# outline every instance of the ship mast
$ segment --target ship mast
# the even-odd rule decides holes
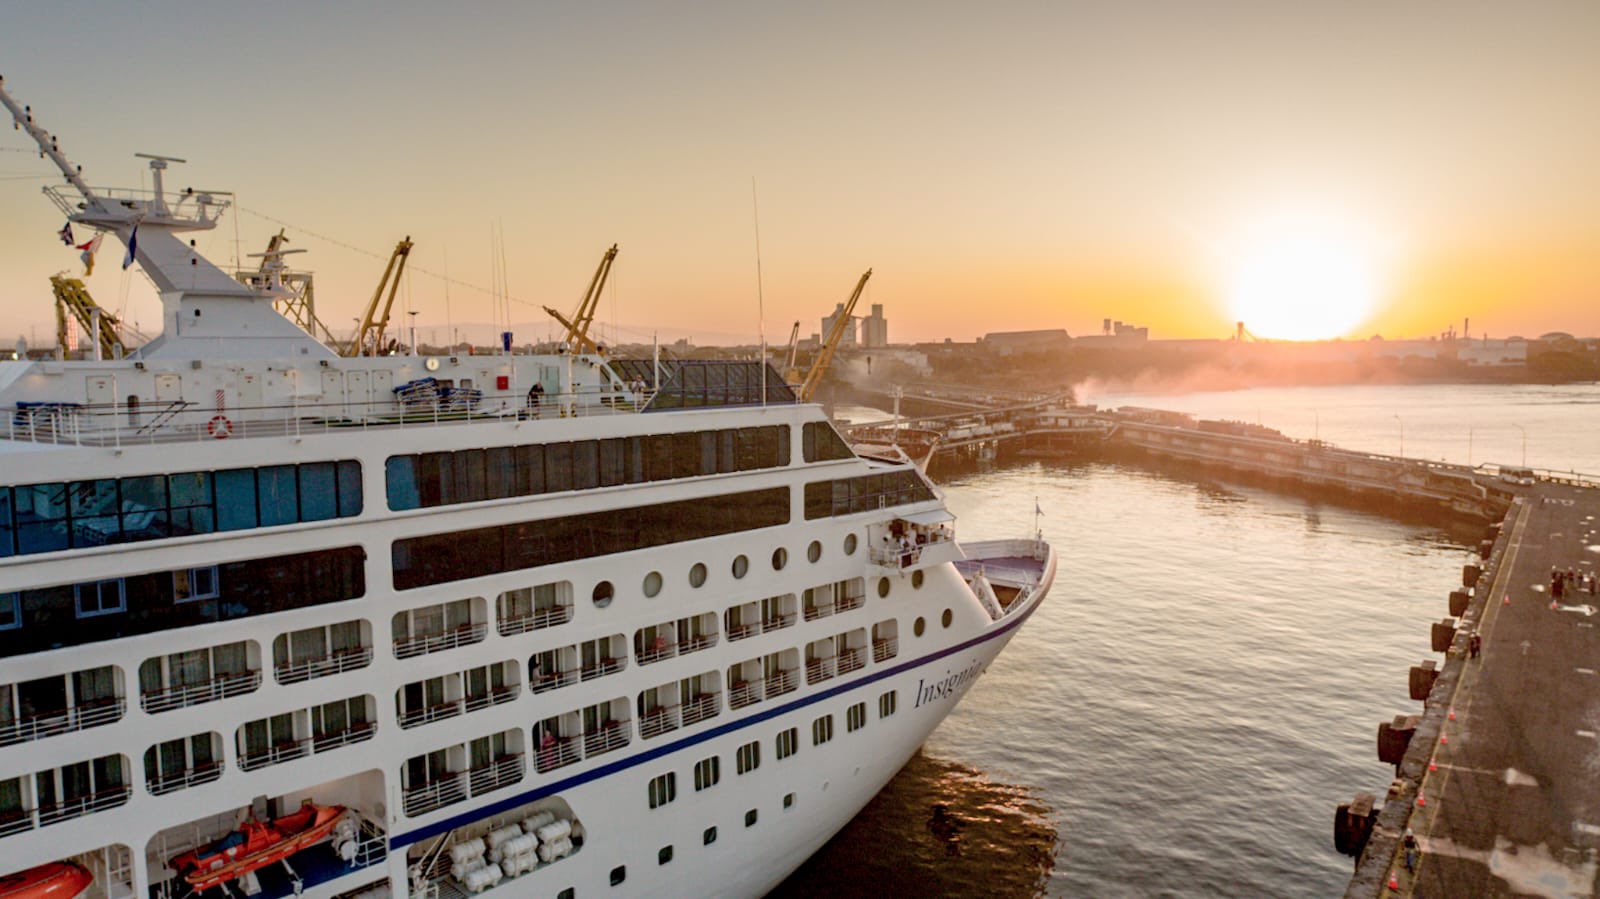
[[[87,203],[96,200],[95,194],[82,179],[82,167],[73,165],[59,149],[56,139],[32,120],[31,107],[19,105],[5,89],[4,78],[0,75],[0,103],[5,106],[13,118],[15,128],[26,131],[39,146],[41,158],[49,158],[60,170],[65,178],[78,192]]]

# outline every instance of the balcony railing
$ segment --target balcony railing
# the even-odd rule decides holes
[[[572,619],[572,606],[556,606],[544,609],[536,609],[532,612],[524,615],[504,617],[499,620],[497,625],[498,631],[502,636],[511,636],[534,630],[557,626]]]
[[[464,708],[468,712],[472,712],[509,702],[517,698],[520,692],[520,684],[511,684],[500,687],[494,688],[483,694],[465,697],[463,701]]]
[[[593,665],[581,668],[581,680],[587,681],[617,672],[622,670],[625,665],[625,660],[620,658],[607,658],[599,661]]]
[[[251,692],[260,686],[262,675],[259,669],[235,674],[221,675],[203,683],[184,685],[176,685],[144,692],[141,696],[141,706],[147,712],[156,713],[218,700]]]
[[[396,658],[403,659],[450,649],[479,642],[485,638],[487,631],[486,623],[464,625],[439,634],[419,635],[404,638],[396,637],[394,643],[394,651]]]
[[[680,655],[694,652],[714,646],[717,638],[715,634],[703,634],[689,637],[683,640],[680,645]]]
[[[836,608],[838,612],[844,612],[862,608],[865,603],[865,592],[843,596],[837,601]]]
[[[681,716],[684,726],[689,726],[713,717],[719,712],[719,696],[715,694],[701,694],[689,702],[683,705]]]
[[[306,757],[311,751],[311,739],[303,739],[283,742],[253,753],[241,753],[238,764],[242,770],[249,771]]]
[[[729,691],[729,702],[730,708],[735,709],[743,708],[762,701],[762,683],[758,681],[748,681],[746,682],[735,682]]]
[[[832,678],[835,673],[833,658],[814,659],[808,660],[806,664],[806,674],[808,684],[815,684]]]
[[[779,672],[766,678],[764,691],[767,698],[778,696],[795,690],[797,686],[795,671],[791,669]]]
[[[108,788],[95,793],[46,806],[40,806],[32,815],[35,825],[42,828],[57,823],[119,806],[126,803],[131,793],[131,786],[121,785]]]
[[[360,647],[336,652],[314,659],[278,663],[274,669],[275,679],[281,684],[287,685],[358,669],[370,664],[374,653],[371,647]]]
[[[217,761],[166,774],[158,773],[148,777],[146,781],[148,791],[153,795],[162,795],[220,779],[224,763]]]
[[[530,683],[530,693],[542,693],[579,682],[579,672],[575,670],[566,671],[558,671],[547,674],[534,674]]]
[[[466,799],[469,787],[466,772],[445,774],[437,780],[402,790],[402,799],[405,812],[408,816],[417,816]]]
[[[875,662],[882,662],[895,657],[898,652],[898,643],[897,638],[886,638],[873,641],[873,654]]]
[[[553,738],[551,742],[544,743],[535,753],[537,771],[543,773],[576,763],[582,759],[580,742],[574,738]]]
[[[520,781],[523,777],[525,770],[525,762],[521,753],[503,755],[486,766],[469,770],[468,777],[471,795],[477,796]]]
[[[373,737],[377,728],[376,723],[370,722],[353,723],[344,730],[314,735],[311,742],[313,753],[322,753],[342,746],[365,741]]]
[[[399,716],[399,724],[404,729],[408,729],[437,721],[455,717],[464,713],[464,706],[462,701],[458,699],[410,710]]]
[[[678,729],[680,725],[679,708],[675,706],[666,706],[647,711],[640,718],[640,730],[642,738],[647,739]]]
[[[675,657],[677,653],[677,643],[658,639],[654,644],[638,650],[636,656],[640,664],[649,664],[659,660]]]
[[[762,621],[763,633],[768,633],[792,626],[796,621],[796,614],[792,613],[787,613],[777,614],[769,616]]]
[[[760,633],[760,626],[759,622],[749,622],[736,624],[729,626],[727,630],[729,641],[735,641]]]
[[[0,746],[11,745],[116,722],[123,716],[126,706],[125,701],[121,697],[86,703],[61,710],[36,714],[0,723]]]
[[[628,730],[624,722],[610,722],[600,728],[583,736],[584,754],[586,758],[614,750],[627,745],[629,741]]]
[[[837,662],[837,672],[841,675],[863,668],[865,664],[865,652],[863,648],[849,648],[839,654]]]
[[[804,609],[804,617],[806,621],[811,621],[830,616],[836,611],[834,605],[831,601],[826,603],[807,604]]]

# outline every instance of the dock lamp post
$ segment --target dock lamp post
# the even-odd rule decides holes
[[[1512,423],[1521,433],[1521,467],[1526,468],[1526,430],[1519,424]]]
[[[1394,414],[1394,417],[1399,424],[1399,456],[1404,458],[1404,427],[1403,420],[1399,414]]]

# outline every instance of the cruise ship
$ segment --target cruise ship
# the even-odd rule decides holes
[[[150,190],[95,188],[0,81],[0,100],[65,180],[43,192],[76,227],[113,235],[161,295],[162,333],[132,352],[0,363],[0,893],[9,899],[244,897],[439,897],[758,896],[772,889],[844,826],[900,769],[1038,607],[1055,576],[1056,555],[1039,537],[962,543],[939,491],[903,454],[857,452],[764,361],[626,360],[595,352],[498,352],[490,355],[344,354],[286,318],[283,258],[269,253],[256,275],[227,272],[201,255],[189,235],[216,227],[229,195],[166,186],[177,159],[149,157]]]

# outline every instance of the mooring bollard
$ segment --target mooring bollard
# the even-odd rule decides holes
[[[1392,721],[1378,724],[1377,739],[1377,754],[1380,761],[1399,766],[1421,719],[1418,715],[1398,715]]]
[[[1481,570],[1477,564],[1468,564],[1463,567],[1462,578],[1463,586],[1470,589],[1475,586],[1481,574]]]
[[[1470,600],[1470,595],[1464,591],[1452,591],[1449,595],[1449,613],[1452,617],[1459,618],[1463,616],[1467,610]]]
[[[1336,850],[1351,857],[1360,857],[1370,837],[1378,815],[1375,795],[1367,792],[1358,792],[1350,803],[1339,805],[1336,813],[1334,839]]]
[[[1409,695],[1411,699],[1419,701],[1426,701],[1438,676],[1437,661],[1432,659],[1423,661],[1419,666],[1412,666],[1409,670]]]
[[[1454,620],[1446,618],[1432,625],[1431,633],[1432,643],[1432,650],[1436,652],[1447,652],[1453,642],[1456,630]]]

